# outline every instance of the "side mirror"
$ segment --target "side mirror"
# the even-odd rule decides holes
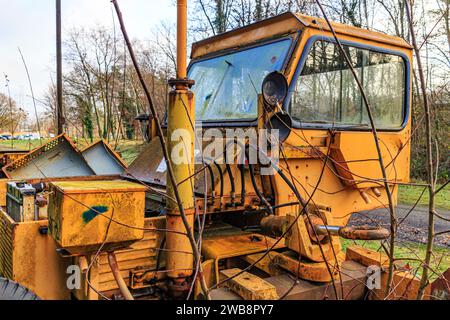
[[[288,85],[287,80],[283,74],[277,71],[275,71],[268,74],[264,79],[262,85],[262,94],[264,102],[268,105],[274,108],[279,104],[283,102],[287,95],[288,91]]]
[[[278,130],[278,134],[279,142],[283,142],[287,139],[290,134],[292,130],[292,119],[288,113],[280,112],[278,112],[273,114],[266,124],[266,128],[270,131],[273,130]]]

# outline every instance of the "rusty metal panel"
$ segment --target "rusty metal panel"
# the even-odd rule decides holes
[[[246,300],[273,300],[278,299],[278,295],[275,286],[274,286],[263,279],[256,276],[248,272],[244,272],[236,276],[235,275],[243,270],[236,268],[231,269],[223,270],[222,269],[221,274],[224,278],[228,278],[235,277],[226,282],[225,285],[240,296]]]
[[[0,150],[0,167],[6,166],[7,165],[12,162],[29,153],[29,151],[17,150],[11,149],[11,150],[4,151],[6,150]],[[3,174],[5,173],[1,172],[0,172],[0,177],[2,173]]]
[[[134,161],[129,166],[127,172],[122,176],[128,179],[140,181],[149,184],[159,186],[165,188],[166,186],[166,180],[167,170],[159,140],[155,139],[148,144]],[[196,164],[194,171],[197,172],[194,179],[194,189],[196,193],[203,194],[205,189],[204,178],[205,172],[207,175],[207,182],[208,188],[211,188],[211,180],[207,169],[201,170],[203,166],[202,164]],[[217,186],[220,180],[219,172],[215,165],[211,165],[211,169],[213,170],[215,185]],[[225,170],[225,165],[221,164],[219,166],[223,173]],[[225,184],[228,182],[225,179]]]
[[[192,45],[191,58],[193,59],[209,55],[218,51],[236,48],[269,38],[300,31],[306,28],[317,29],[324,35],[332,35],[325,20],[320,18],[305,15],[298,13],[287,12],[283,14],[240,28],[223,33],[219,35],[196,42]],[[331,22],[338,36],[344,35],[358,38],[366,41],[371,41],[400,47],[408,49],[413,48],[404,39],[378,32],[366,30],[341,23]]]
[[[246,262],[253,265],[257,268],[272,276],[279,275],[283,273],[285,273],[285,271],[281,269],[274,263],[273,258],[273,253],[272,252],[269,254],[264,256],[264,253],[260,253],[243,256],[241,259]]]
[[[245,234],[222,237],[214,237],[202,240],[202,251],[206,258],[216,259],[219,258],[227,258],[241,256],[265,251],[273,245],[275,241],[273,238],[256,234],[249,233]],[[280,241],[274,248],[275,249],[285,248],[284,241]]]
[[[130,275],[130,271],[138,267],[151,268],[156,268],[156,260],[158,252],[156,249],[158,248],[162,240],[161,232],[145,231],[143,239],[131,245],[129,249],[115,251],[121,275],[128,285]],[[99,289],[102,291],[110,291],[118,288],[117,284],[114,278],[107,260],[107,254],[102,254],[99,258]],[[146,221],[145,225],[147,229],[154,226],[152,221]]]
[[[377,266],[385,268],[389,266],[389,258],[386,254],[369,249],[359,246],[349,246],[346,250],[346,260],[349,260],[357,262],[367,267],[372,266]]]
[[[433,299],[448,300],[450,300],[450,267],[449,269],[440,275],[431,285],[431,295]]]
[[[307,259],[300,260],[297,254],[292,251],[288,251],[283,253],[274,252],[272,255],[273,263],[294,275],[297,274],[299,278],[306,280],[317,282],[330,282],[333,277],[336,281],[339,277],[339,266],[343,258],[343,254],[338,253],[338,262],[330,260],[327,262],[316,262],[305,260]],[[326,268],[328,263],[330,271]],[[331,270],[332,275],[329,274]]]
[[[91,145],[86,148],[81,152],[83,156],[88,164],[93,170],[97,175],[119,175],[123,174],[127,166],[118,154],[103,140],[99,140],[99,141]]]
[[[166,183],[166,171],[164,163],[162,150],[158,139],[153,139],[142,151],[134,161],[130,165],[127,172],[124,175],[124,177],[135,180],[139,180],[146,183],[150,184],[163,186],[165,189]]]
[[[268,282],[275,286],[280,297],[286,295],[283,300],[321,300],[328,299],[335,300],[336,296],[331,283],[325,283],[319,284],[299,279],[293,288],[295,278],[287,274],[276,276],[264,279]],[[355,262],[351,261],[345,261],[341,266],[341,273],[342,277],[339,281],[335,281],[335,283],[339,299],[350,300],[358,300],[363,298],[366,292],[365,280],[366,278],[366,267]]]
[[[71,253],[91,252],[97,250],[100,245],[105,242],[104,250],[121,247],[143,238],[143,234],[146,187],[136,183],[122,180],[114,180],[110,181],[73,181],[51,182],[50,187],[50,192],[48,213],[49,221],[49,231],[60,247],[64,248]],[[111,224],[109,218],[114,219]]]
[[[383,33],[364,29],[349,25],[336,22],[331,22],[332,27],[338,35],[345,35],[355,37],[362,39],[367,42],[368,40],[400,47],[409,49],[413,49],[411,45],[403,39],[399,37],[390,35]],[[306,15],[299,13],[294,14],[307,26],[310,28],[318,29],[323,35],[325,32],[330,30],[327,23],[325,19]]]
[[[22,157],[9,164],[2,169],[8,178],[13,179],[27,179],[38,178],[65,177],[84,176],[95,175],[95,172],[90,167],[80,153],[65,134],[57,137],[41,147],[34,150]]]
[[[376,289],[371,290],[369,297],[370,300],[412,300],[416,299],[420,286],[420,278],[415,274],[416,272],[412,270],[394,270],[391,288],[389,294],[386,294],[386,290],[388,278],[388,272],[381,272],[381,280],[380,289]],[[425,288],[424,293],[423,300],[429,300],[431,297],[431,284],[428,284]]]

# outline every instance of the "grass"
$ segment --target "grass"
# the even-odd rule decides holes
[[[39,140],[0,140],[0,150],[5,149],[10,149],[12,148],[20,150],[31,150],[41,145],[41,143]],[[45,144],[48,140],[49,139],[42,139],[42,144]]]
[[[418,260],[424,260],[426,252],[426,248],[425,244],[410,242],[397,243],[395,250],[395,259],[419,259],[417,260],[403,260],[403,262],[409,264],[410,268],[414,270],[419,267],[417,274],[419,276],[422,274],[421,261]],[[435,279],[449,268],[450,268],[450,249],[446,247],[434,246],[433,250],[434,254],[431,263],[431,270],[435,271],[430,274],[430,277],[433,281]],[[357,245],[380,252],[384,252],[380,241],[371,241],[353,240],[341,239],[341,243],[343,247],[344,251],[348,246]]]
[[[395,251],[395,259],[410,258],[417,259],[419,260],[404,260],[413,270],[421,265],[421,260],[425,259],[426,249],[426,245],[424,244],[411,242],[402,242],[397,244]],[[431,263],[431,268],[437,273],[431,273],[429,278],[434,279],[440,274],[446,271],[450,266],[450,250],[448,247],[434,246],[433,250],[434,252]],[[408,186],[400,185],[398,193],[398,203],[413,206],[420,196],[424,188],[420,186]],[[348,246],[354,245],[358,245],[377,251],[384,252],[380,241],[359,241],[340,239],[344,249]],[[450,210],[450,186],[440,191],[436,196],[436,208]],[[425,191],[420,200],[418,206],[426,207],[429,201],[428,190]],[[417,275],[422,275],[422,268],[419,268]]]
[[[141,141],[120,141],[117,147],[116,152],[118,152],[126,163],[131,164],[139,154],[142,150],[145,145],[146,144]]]
[[[111,141],[110,144],[114,150],[118,153],[127,164],[131,164],[139,154],[142,150],[145,144],[142,140],[119,140],[115,148],[115,141]],[[79,149],[82,149],[89,145],[89,142],[84,139],[73,139],[74,143],[76,144]]]
[[[413,205],[420,196],[424,188],[420,186],[410,186],[400,185],[398,193],[398,204]],[[435,198],[436,208],[450,210],[450,187],[449,185],[437,194]],[[423,195],[418,205],[424,207],[428,206],[429,197],[427,189]],[[439,188],[439,186],[436,187]]]

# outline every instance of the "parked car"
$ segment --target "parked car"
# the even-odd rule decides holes
[[[11,138],[11,135],[5,134],[4,135],[0,135],[0,140],[11,140],[12,136]]]

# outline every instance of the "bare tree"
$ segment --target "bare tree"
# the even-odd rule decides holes
[[[24,111],[18,106],[15,100],[0,92],[0,131],[10,132],[13,136],[15,131],[22,121],[26,120],[26,115]]]

